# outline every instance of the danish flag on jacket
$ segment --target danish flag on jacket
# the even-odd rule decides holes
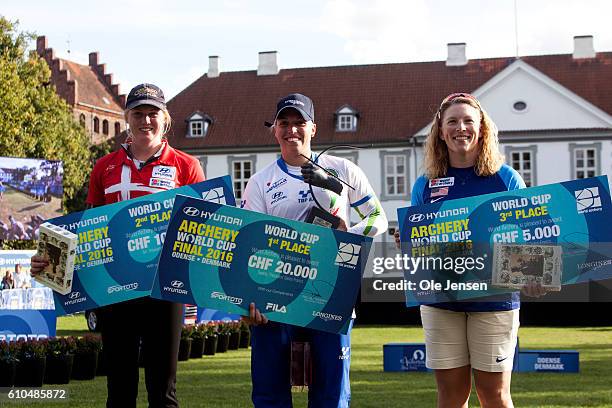
[[[87,203],[96,206],[122,201],[199,182],[205,180],[203,172],[198,160],[194,157],[172,148],[165,141],[160,155],[147,161],[140,170],[129,156],[125,145],[116,151],[105,156],[97,161],[92,172],[87,199]]]

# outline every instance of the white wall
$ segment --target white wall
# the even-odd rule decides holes
[[[571,156],[569,148],[569,142],[532,142],[510,143],[506,142],[500,145],[503,154],[506,146],[523,147],[537,145],[536,168],[536,175],[537,185],[541,185],[561,182],[573,179],[571,172]],[[423,174],[422,164],[423,160],[423,148],[419,147],[414,150],[407,143],[406,147],[396,148],[383,148],[363,149],[357,151],[358,158],[357,163],[367,176],[376,194],[381,198],[382,180],[380,154],[381,150],[391,152],[409,149],[409,193],[417,177]],[[210,178],[229,174],[228,155],[224,154],[207,156],[206,175]],[[595,141],[578,141],[572,143],[581,144],[591,144],[595,142],[601,143],[601,174],[609,174],[612,178],[612,141],[606,140],[599,140]],[[404,199],[390,200],[380,200],[389,222],[397,221],[397,209],[411,205],[408,194]],[[277,159],[278,152],[256,153],[255,172],[260,170]],[[356,223],[359,219],[355,212],[351,210],[351,221]],[[247,154],[231,154],[237,157],[249,155]]]
[[[579,146],[582,145],[591,145],[595,143],[601,143],[600,160],[600,174],[612,176],[612,142],[608,140],[584,140],[586,141],[564,142],[517,143],[511,143],[505,142],[500,146],[503,153],[506,146],[511,146],[517,148],[537,145],[536,167],[537,181],[537,185],[542,185],[567,181],[575,178],[571,171],[571,160],[570,143],[574,143]],[[506,156],[506,163],[510,159]]]

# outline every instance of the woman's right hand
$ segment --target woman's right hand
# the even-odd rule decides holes
[[[249,308],[249,316],[242,316],[241,319],[246,322],[250,325],[254,325],[256,326],[262,324],[267,324],[268,320],[266,316],[259,311],[260,310],[255,307],[255,303],[250,303]]]
[[[31,265],[30,272],[33,276],[34,275],[41,273],[49,264],[49,262],[47,258],[43,256],[35,255],[31,257]]]
[[[397,230],[396,228],[394,235],[396,248],[399,249],[401,249],[400,233],[398,228]]]

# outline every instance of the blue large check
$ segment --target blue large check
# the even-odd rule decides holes
[[[170,217],[176,194],[191,195],[224,204],[235,205],[235,201],[230,176],[224,176],[199,183],[83,211],[52,219],[47,221],[66,229],[78,235],[78,245],[76,250],[75,269],[71,292],[65,295],[54,292],[56,314],[62,315],[94,308],[150,295],[157,269],[157,265]]]
[[[516,289],[531,281],[563,291],[561,286],[612,278],[612,230],[609,226],[612,215],[612,208],[607,176],[591,178],[447,201],[398,209],[402,253],[409,262],[404,282],[407,306],[421,304],[454,301],[504,293],[512,288]]]
[[[151,296],[173,301],[187,303],[247,316],[249,304],[253,302],[271,320],[334,333],[346,333],[349,326],[371,240],[367,237],[232,207],[212,203],[188,197],[177,196],[159,264],[158,280]]]

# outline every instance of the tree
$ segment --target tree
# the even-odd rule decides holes
[[[33,51],[28,52],[27,47],[36,37],[32,34],[18,31],[18,22],[11,22],[0,15],[0,156],[39,158],[63,161],[64,209],[70,212],[84,209],[83,186],[87,186],[87,180],[93,164],[94,154],[84,129],[74,120],[69,106],[58,95],[50,82],[51,73],[45,61]]]

